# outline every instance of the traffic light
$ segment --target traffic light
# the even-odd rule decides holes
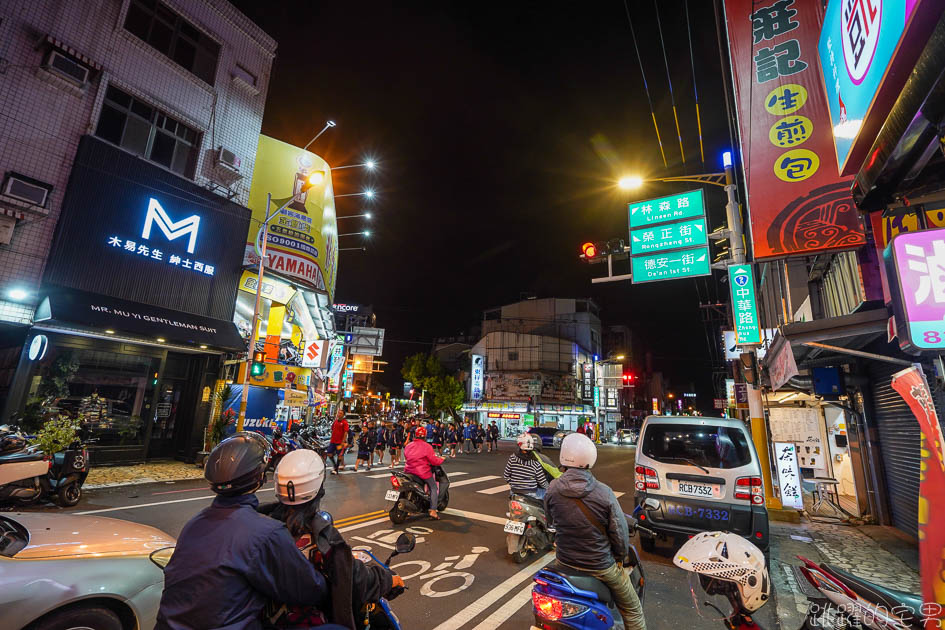
[[[601,248],[599,244],[592,242],[585,242],[582,246],[582,257],[587,260],[591,260],[596,258],[601,252]]]
[[[159,374],[156,371],[153,375],[152,384],[153,386],[157,386],[159,378]]]
[[[251,376],[262,376],[265,372],[265,351],[258,351],[254,353],[250,372]]]
[[[633,380],[633,375],[629,373],[625,373],[624,375],[623,373],[623,381],[625,386],[628,386],[632,384]]]

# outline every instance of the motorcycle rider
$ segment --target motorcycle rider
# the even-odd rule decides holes
[[[164,570],[164,587],[155,627],[159,630],[187,630],[193,628],[226,628],[230,630],[262,630],[261,614],[268,601],[275,600],[319,609],[327,602],[328,590],[325,579],[297,550],[295,543],[282,523],[257,512],[258,500],[254,494],[264,482],[271,451],[267,439],[256,433],[240,432],[220,442],[208,456],[204,475],[217,496],[211,505],[200,512],[186,524],[178,538],[175,552]]]
[[[421,426],[416,428],[414,439],[408,443],[404,450],[406,464],[404,473],[416,475],[424,481],[429,491],[430,497],[430,504],[429,517],[434,520],[439,520],[437,508],[438,504],[438,487],[432,467],[441,466],[445,459],[436,456],[431,445],[426,440],[426,428]]]
[[[350,547],[332,523],[332,516],[319,508],[324,494],[325,465],[317,454],[308,450],[297,450],[284,457],[275,472],[275,490],[278,501],[259,508],[273,518],[284,522],[303,557],[308,559],[317,570],[324,574],[331,587],[330,605],[325,606],[323,611],[299,607],[280,607],[268,616],[270,623],[279,626],[317,625],[328,620],[351,629],[360,627],[364,606],[385,597],[396,596],[403,592],[404,584],[401,578],[390,570],[375,564],[367,565],[353,557]]]
[[[540,436],[536,435],[532,435],[533,445],[533,453],[543,468],[546,476],[546,480],[550,483],[554,479],[558,478],[562,473],[558,467],[554,466],[552,462],[547,456],[542,453],[542,441]]]
[[[560,477],[552,481],[545,496],[545,509],[550,525],[556,529],[556,558],[559,563],[593,576],[605,583],[611,591],[627,630],[646,630],[642,606],[623,566],[629,547],[629,530],[625,515],[610,487],[596,480],[590,470],[596,462],[597,450],[591,439],[582,433],[572,433],[563,438],[560,450],[560,465],[566,469]]]
[[[548,484],[544,470],[533,452],[534,446],[532,436],[526,432],[517,437],[518,450],[508,458],[504,471],[504,477],[513,493],[530,495],[540,499],[544,497]]]

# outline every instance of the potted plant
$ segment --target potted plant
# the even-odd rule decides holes
[[[65,415],[60,415],[56,418],[46,421],[34,440],[34,444],[38,445],[45,455],[51,456],[69,447],[77,438],[79,424],[77,420]]]
[[[233,396],[233,391],[231,385],[227,385],[214,394],[213,416],[204,431],[204,449],[197,454],[196,462],[197,466],[203,466],[210,451],[224,438],[227,426],[235,421],[236,413],[231,409],[224,410],[225,405]]]

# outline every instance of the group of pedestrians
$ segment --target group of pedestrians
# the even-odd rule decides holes
[[[362,464],[367,470],[384,465],[385,455],[389,452],[389,469],[401,464],[404,446],[415,438],[418,427],[424,427],[424,439],[430,445],[438,457],[456,457],[460,452],[469,454],[487,452],[498,452],[498,442],[500,431],[494,420],[490,425],[468,420],[462,422],[445,422],[426,417],[417,417],[403,421],[365,420],[361,426],[352,426],[340,412],[332,426],[330,442],[325,454],[332,464],[331,474],[336,474],[345,467],[345,454],[350,450],[356,450],[355,471],[360,470]]]

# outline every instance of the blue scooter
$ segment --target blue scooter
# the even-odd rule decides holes
[[[391,608],[388,599],[382,597],[376,602],[370,603],[365,607],[363,622],[360,627],[366,630],[402,630],[398,618]],[[353,550],[354,557],[366,563],[372,559],[387,570],[393,557],[413,550],[416,544],[416,537],[408,533],[403,533],[397,539],[394,550],[383,564],[369,549],[362,548]],[[395,588],[388,597],[393,598],[403,593],[407,586]]]
[[[555,561],[539,571],[533,578],[534,583],[532,595],[535,626],[541,630],[599,630],[624,629],[624,624],[607,585],[586,573],[567,567]],[[644,599],[645,579],[643,565],[635,548],[631,543],[624,565],[630,572],[630,579],[642,604]],[[626,515],[631,537],[638,530],[650,534],[647,528],[638,523],[645,518],[642,504],[634,510],[633,515]]]

